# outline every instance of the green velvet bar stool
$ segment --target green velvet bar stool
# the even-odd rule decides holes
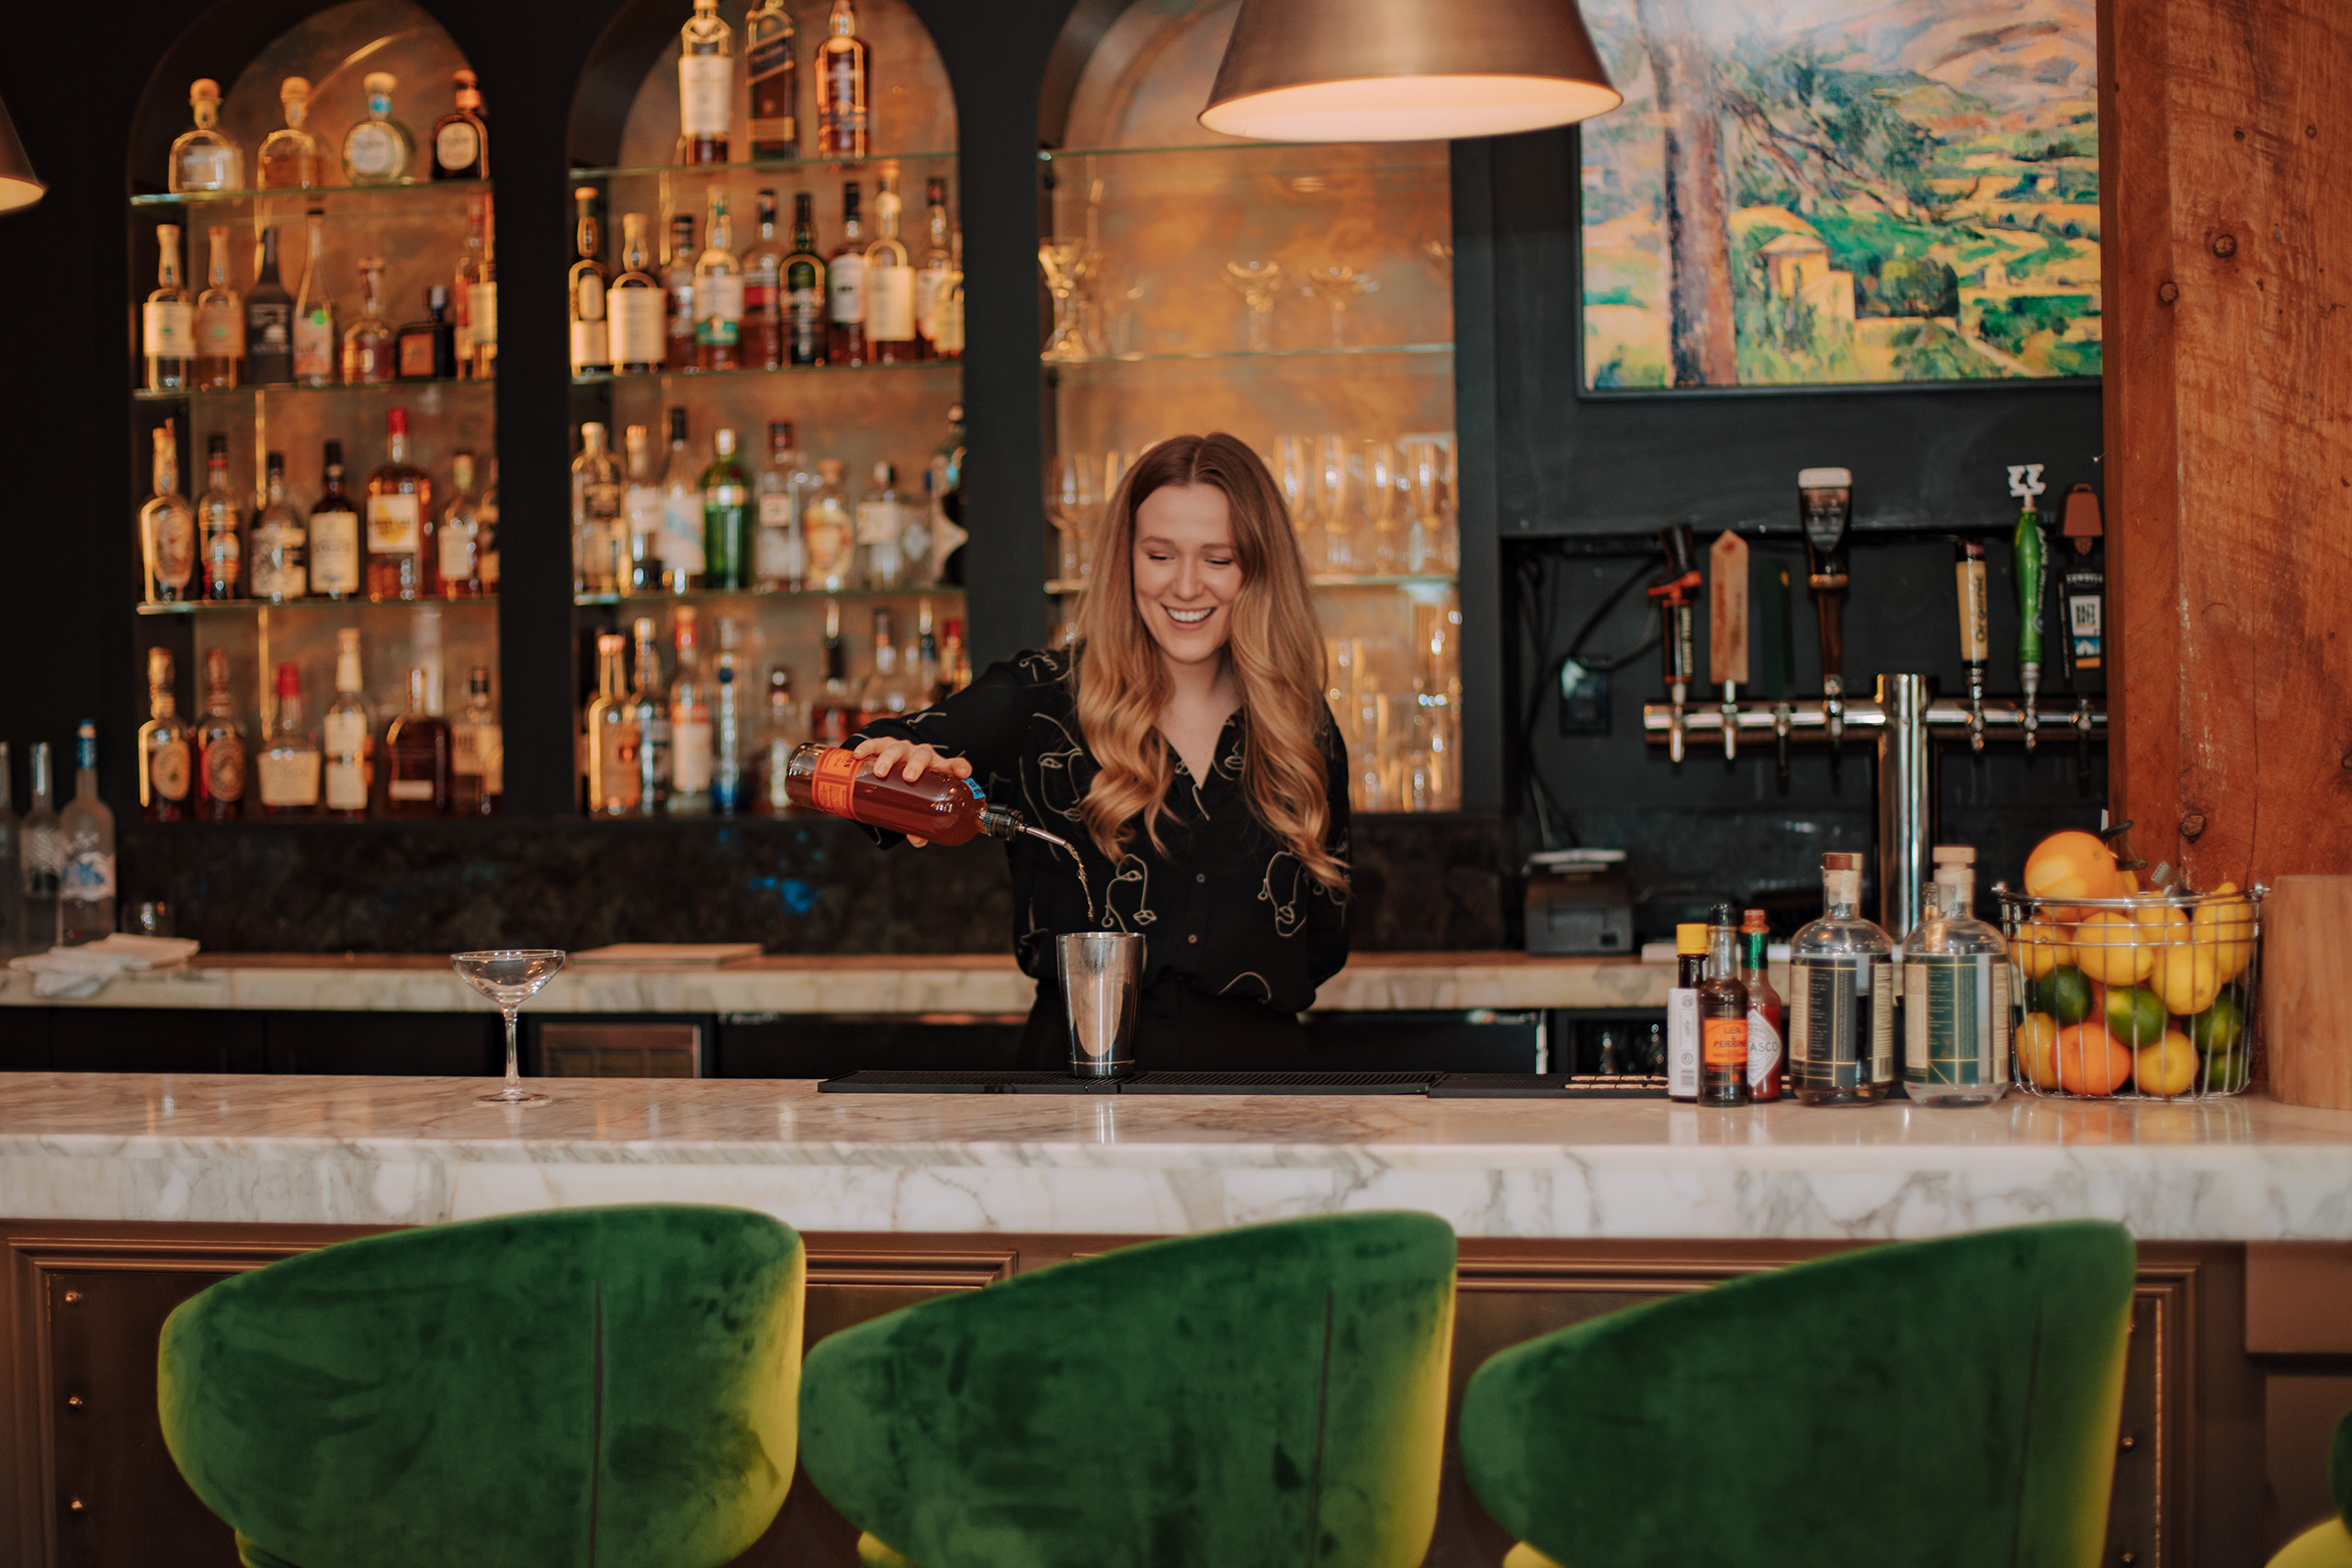
[[[179,1306],[162,1329],[159,1404],[167,1447],[197,1496],[233,1529],[248,1568],[717,1568],[752,1545],[777,1514],[794,1472],[805,1265],[800,1237],[767,1215],[721,1207],[649,1205],[540,1213],[399,1232],[334,1246],[225,1280]]]
[[[1460,1414],[1459,1445],[1466,1479],[1491,1516],[1523,1542],[1511,1568],[2092,1568],[2102,1547],[2117,1439],[2134,1268],[2132,1239],[2117,1224],[2065,1223],[1869,1248],[1752,1276],[1601,1317],[1499,1352],[1469,1381]]]
[[[803,1464],[826,1498],[869,1535],[860,1549],[868,1563],[943,1568],[1409,1568],[1421,1562],[1435,1524],[1447,1398],[1455,1250],[1451,1228],[1429,1214],[1377,1213],[1288,1222],[1137,1246],[1055,1267],[978,1292],[936,1299],[829,1337],[810,1350],[801,1389]]]
[[[2337,1517],[2300,1534],[2271,1559],[2267,1568],[2352,1568],[2352,1530],[2347,1530],[2347,1520],[2352,1520],[2352,1413],[2347,1413],[2336,1426],[2330,1451],[2330,1488]]]

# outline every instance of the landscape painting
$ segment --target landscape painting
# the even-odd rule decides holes
[[[1588,389],[1774,387],[2096,377],[2101,369],[2095,0],[1584,0],[1584,14],[1626,104],[1582,126],[1583,375]]]

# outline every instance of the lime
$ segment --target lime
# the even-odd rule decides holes
[[[2117,1040],[2133,1047],[2153,1045],[2164,1039],[2168,1015],[2163,998],[2147,988],[2137,987],[2112,987],[2107,992],[2105,1018],[2109,1030]]]
[[[2081,969],[2072,965],[2063,965],[2052,971],[2038,982],[2040,1002],[2063,1026],[2079,1023],[2091,1015],[2093,1000],[2092,987]]]
[[[2242,1040],[2237,1045],[2204,1055],[2194,1085],[2199,1090],[2211,1093],[2234,1093],[2245,1089],[2250,1079],[2250,1053]]]
[[[2188,1035],[2200,1054],[2228,1053],[2233,1051],[2244,1038],[2246,1022],[2244,988],[2232,985],[2222,987],[2211,1005],[2188,1021]]]

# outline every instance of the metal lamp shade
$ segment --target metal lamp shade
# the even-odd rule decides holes
[[[4,104],[0,104],[0,213],[30,207],[45,194],[46,186],[34,173]]]
[[[1220,133],[1265,140],[1318,141],[1418,141],[1506,134],[1576,122],[1614,109],[1623,98],[1611,85],[1574,0],[1244,0],[1200,123]]]

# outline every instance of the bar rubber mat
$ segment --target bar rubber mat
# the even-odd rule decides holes
[[[1431,1098],[1640,1099],[1668,1099],[1667,1079],[1662,1076],[1622,1075],[1445,1073],[1427,1090]]]
[[[1120,1092],[1132,1094],[1248,1095],[1252,1094],[1362,1094],[1423,1095],[1441,1075],[1434,1072],[1274,1070],[1263,1071],[1148,1071],[1125,1082]]]
[[[1063,1073],[1043,1071],[950,1069],[867,1069],[820,1081],[819,1090],[825,1093],[975,1094],[983,1093],[1081,1094],[1119,1092],[1120,1080],[1114,1078],[1080,1078]]]

